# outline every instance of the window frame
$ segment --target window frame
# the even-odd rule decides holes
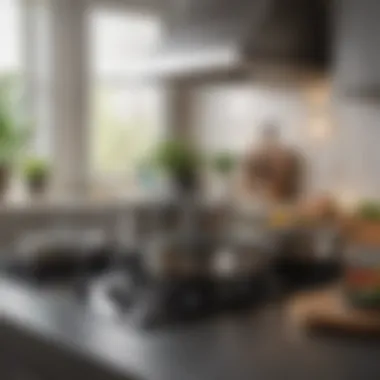
[[[132,192],[137,188],[128,188],[128,184],[134,181],[126,172],[125,175],[113,172],[101,172],[94,170],[89,162],[88,168],[91,193],[96,193],[107,187],[118,188],[117,193],[125,193]],[[91,2],[94,6],[91,10],[98,12],[122,12],[126,14],[134,13],[149,17],[160,17],[160,15],[154,7],[133,5],[129,2],[119,1],[114,1],[109,4],[104,2],[104,0],[92,0]],[[143,87],[152,85],[151,81],[140,83],[135,80],[131,80],[130,76],[118,74],[114,75],[110,74],[98,75],[92,71],[93,67],[89,67],[89,71],[91,71],[90,80],[88,91],[88,99],[91,100],[93,85],[95,81],[113,89],[126,89],[137,84]],[[152,86],[159,86],[160,98],[160,102],[163,109],[160,122],[164,127],[167,123],[167,105],[168,95],[163,83],[157,83]],[[88,111],[89,115],[89,124],[88,132],[91,133],[93,120],[91,118],[91,110],[89,105]],[[90,144],[93,138],[88,135],[88,144],[87,149],[88,155],[90,158],[92,154]],[[163,126],[162,136],[165,137],[167,132]],[[90,21],[87,17],[87,28],[90,29]],[[89,47],[92,44],[89,36]],[[109,196],[115,196],[112,192]]]

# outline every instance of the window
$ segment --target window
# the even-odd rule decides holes
[[[49,38],[50,32],[48,28],[48,6],[49,0],[0,0],[0,78],[11,84],[13,92],[18,95],[13,99],[17,108],[17,113],[21,115],[28,127],[34,129],[34,138],[31,142],[31,147],[33,152],[44,155],[47,153],[49,145],[50,121],[48,115],[51,109],[50,101],[51,97],[48,88],[47,79],[49,75],[48,65],[49,59]]]
[[[91,55],[90,54],[91,74],[90,115],[91,124],[90,133],[90,171],[95,182],[106,183],[109,191],[109,183],[118,184],[124,187],[133,184],[139,164],[150,150],[159,140],[163,134],[163,95],[162,88],[157,85],[144,83],[131,82],[127,72],[128,63],[137,57],[150,53],[157,45],[161,36],[161,24],[156,18],[145,15],[116,11],[97,10],[92,13],[90,17]]]
[[[15,116],[22,116],[23,106],[22,102],[24,91],[22,56],[22,14],[21,3],[17,0],[0,0],[0,83],[1,95],[5,95],[7,99],[11,101],[12,109]]]
[[[0,0],[0,43],[1,47],[0,52],[0,75],[20,75],[22,66],[21,51],[21,18],[22,16],[20,4],[19,0]]]

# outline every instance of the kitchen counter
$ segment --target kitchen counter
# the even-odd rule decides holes
[[[0,363],[9,364],[14,356],[15,367],[21,368],[23,364],[42,374],[29,379],[91,379],[204,380],[225,380],[284,379],[303,380],[376,379],[380,378],[380,347],[366,342],[340,341],[307,336],[288,319],[284,304],[269,305],[259,310],[253,310],[242,315],[224,315],[200,322],[151,331],[142,331],[122,320],[112,320],[92,314],[80,303],[70,299],[54,297],[4,278],[0,280],[0,307],[2,318],[0,325]]]

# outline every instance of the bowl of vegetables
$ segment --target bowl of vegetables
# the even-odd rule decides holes
[[[367,309],[380,309],[380,202],[374,201],[365,201],[360,204],[355,213],[346,236],[347,243],[345,253],[345,270],[344,283],[347,296],[349,301],[353,306]]]

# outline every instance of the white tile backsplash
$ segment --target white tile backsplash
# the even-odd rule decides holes
[[[309,192],[329,191],[338,194],[342,192],[354,193],[364,197],[380,197],[380,104],[344,99],[335,99],[325,107],[315,106],[300,88],[280,88],[244,85],[237,87],[216,87],[200,89],[195,98],[194,136],[204,150],[210,153],[228,149],[240,154],[244,153],[250,145],[254,146],[257,141],[261,125],[269,121],[278,124],[281,128],[284,140],[288,143],[297,147],[305,154],[308,171]],[[317,138],[312,129],[315,115],[323,117],[327,124],[325,137]]]

